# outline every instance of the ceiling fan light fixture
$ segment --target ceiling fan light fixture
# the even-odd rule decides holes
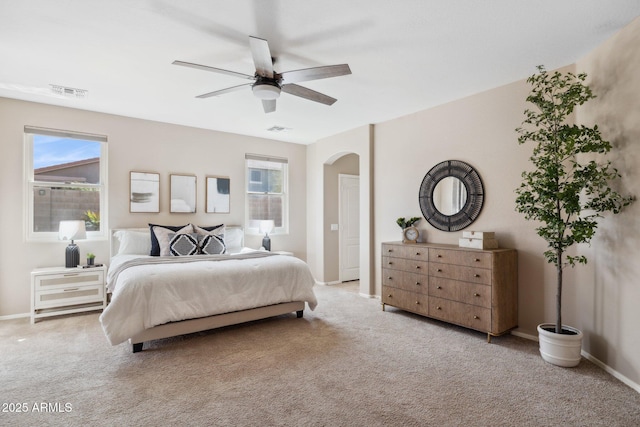
[[[260,99],[265,100],[273,100],[279,98],[281,91],[280,87],[276,85],[266,83],[257,84],[253,85],[252,89],[255,96]]]

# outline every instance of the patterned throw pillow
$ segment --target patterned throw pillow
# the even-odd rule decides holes
[[[150,256],[169,256],[168,241],[168,234],[172,232],[181,233],[190,233],[194,231],[192,226],[189,224],[182,226],[159,225],[150,223],[151,247]]]
[[[202,254],[206,254],[210,255],[217,254],[224,254],[226,249],[223,237],[218,235],[207,235],[200,238],[199,245],[201,255]]]
[[[186,256],[198,254],[199,249],[198,244],[197,238],[197,234],[191,234],[173,233],[169,235],[170,239],[169,245],[170,251],[170,255],[175,256]]]

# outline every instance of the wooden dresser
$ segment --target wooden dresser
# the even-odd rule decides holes
[[[487,333],[489,343],[492,336],[500,335],[516,327],[518,319],[518,305],[517,288],[518,284],[517,251],[513,249],[498,249],[486,250],[459,248],[458,246],[441,244],[388,242],[382,244],[382,309],[389,305],[408,311]]]

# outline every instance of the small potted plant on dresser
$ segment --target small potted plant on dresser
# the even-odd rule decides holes
[[[416,243],[419,237],[419,230],[413,225],[420,221],[421,218],[417,217],[413,217],[406,221],[404,217],[399,217],[396,222],[402,229],[402,239],[403,243]]]
[[[91,253],[87,253],[87,265],[94,265],[95,258],[95,254]]]
[[[522,183],[517,190],[516,210],[524,215],[526,219],[538,221],[537,232],[549,245],[544,254],[545,259],[556,267],[556,323],[539,324],[538,328],[541,355],[544,360],[555,365],[567,367],[578,366],[581,357],[582,331],[562,323],[562,311],[563,269],[568,266],[588,263],[584,255],[573,256],[566,253],[568,249],[577,243],[589,243],[595,234],[602,213],[609,212],[616,214],[633,201],[634,197],[622,196],[611,188],[610,184],[621,176],[608,160],[595,161],[596,154],[601,157],[612,149],[611,144],[603,139],[597,126],[589,127],[566,122],[576,106],[581,105],[595,97],[589,87],[583,83],[587,74],[559,73],[549,73],[540,65],[537,73],[526,80],[533,86],[527,100],[537,108],[526,109],[523,127],[517,128],[519,144],[532,142],[536,144],[530,159],[534,169],[522,173]]]

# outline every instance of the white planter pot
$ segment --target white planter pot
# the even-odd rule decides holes
[[[563,330],[571,331],[575,334],[558,334],[554,332],[555,324],[548,323],[538,325],[539,343],[540,353],[544,361],[562,367],[574,367],[578,365],[581,359],[581,352],[583,333],[579,330],[569,326],[563,325]],[[543,328],[552,328],[552,332]]]

